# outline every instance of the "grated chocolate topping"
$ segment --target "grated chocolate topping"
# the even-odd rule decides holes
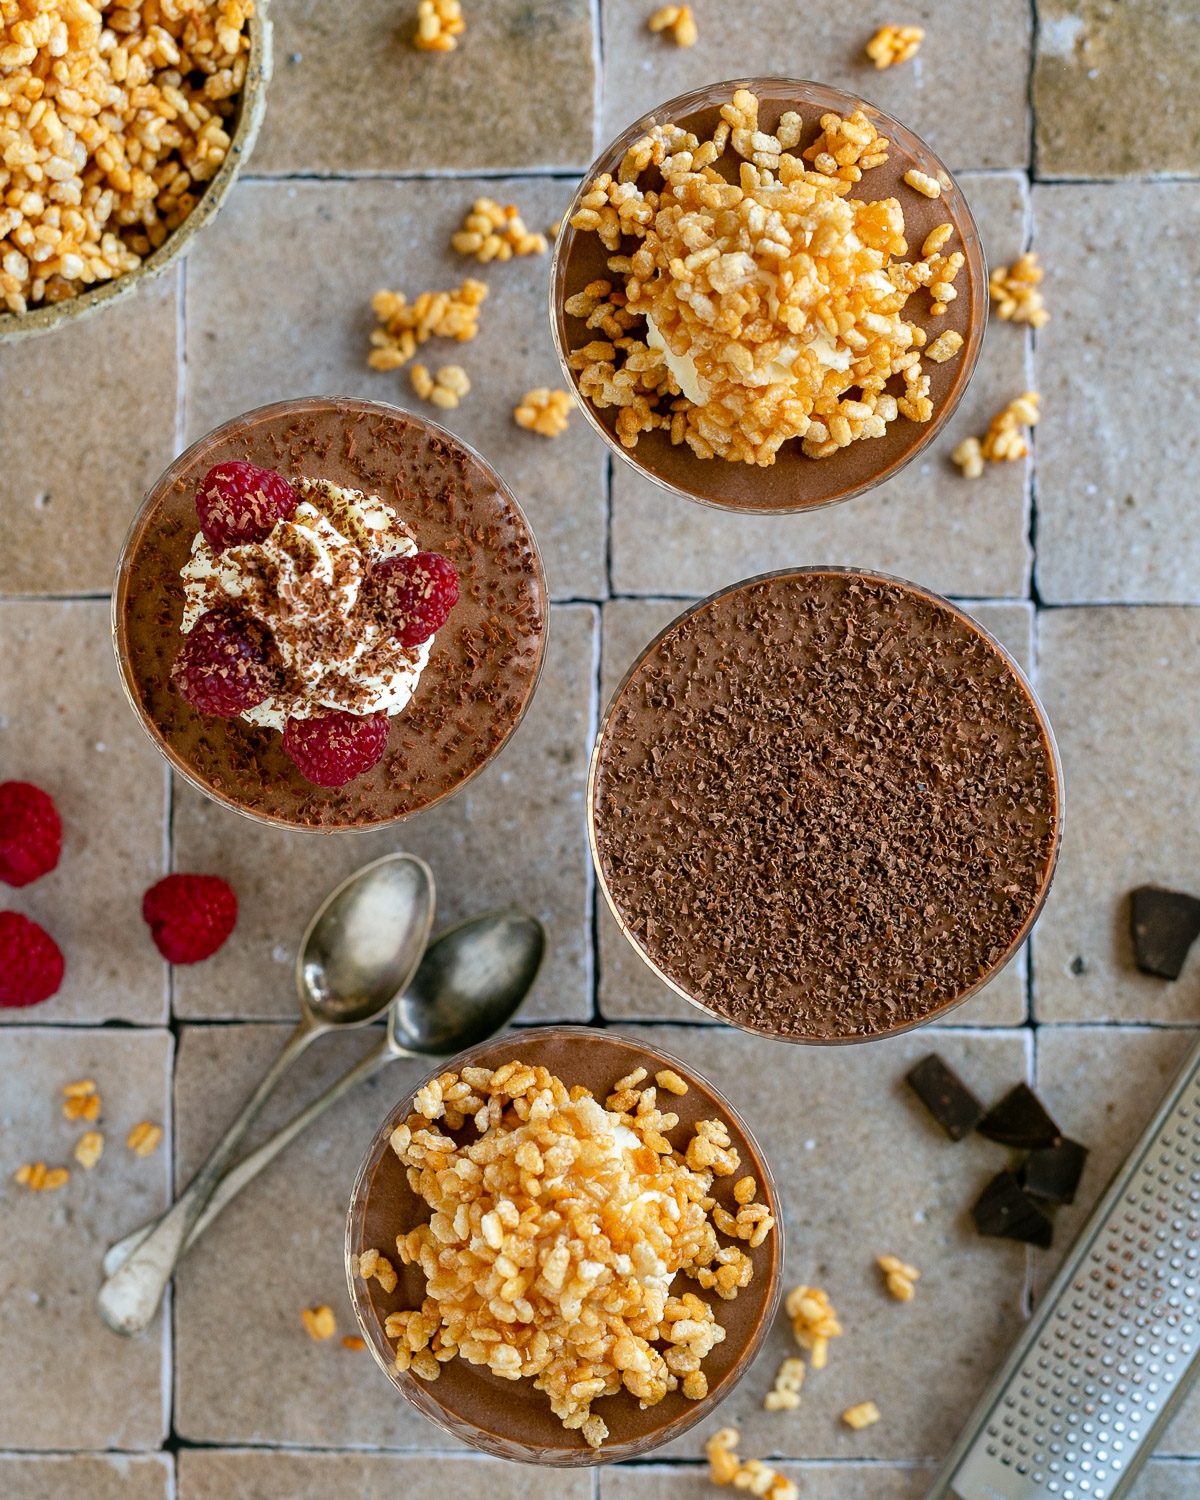
[[[944,602],[897,581],[862,574],[813,571],[776,575],[721,593],[677,621],[638,663],[610,710],[598,751],[593,807],[599,868],[612,900],[639,946],[664,974],[712,1011],[736,1024],[777,1036],[822,1039],[874,1035],[921,1021],[977,985],[1003,961],[1038,908],[1051,873],[1060,820],[1059,787],[1046,729],[1027,688],[1002,654],[969,619]]]

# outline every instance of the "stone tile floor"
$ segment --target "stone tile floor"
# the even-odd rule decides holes
[[[810,1500],[916,1500],[1057,1258],[975,1238],[963,1210],[996,1158],[982,1141],[950,1148],[897,1087],[906,1063],[934,1044],[986,1094],[1034,1077],[1063,1124],[1094,1147],[1079,1203],[1060,1217],[1065,1246],[1200,1025],[1200,966],[1171,986],[1135,973],[1128,950],[1126,892],[1144,880],[1196,888],[1200,535],[1184,475],[1194,471],[1196,124],[1186,105],[1200,55],[1188,7],[1177,0],[1116,4],[941,0],[805,14],[779,0],[693,1],[701,40],[686,54],[642,29],[653,0],[465,0],[469,32],[455,55],[418,57],[380,0],[273,0],[278,60],[265,131],[246,177],[182,270],[94,323],[0,353],[0,768],[50,785],[68,822],[63,862],[51,879],[3,898],[55,929],[69,955],[68,985],[46,1008],[0,1017],[0,1121],[9,1159],[0,1175],[0,1494],[12,1500],[311,1500],[475,1492],[664,1500],[705,1493],[698,1437],[649,1462],[590,1475],[537,1474],[464,1453],[395,1401],[365,1355],[306,1339],[299,1309],[326,1299],[349,1330],[339,1245],[348,1183],[373,1125],[416,1068],[403,1065],[347,1101],[271,1168],[182,1269],[172,1303],[147,1339],[125,1344],[103,1330],[89,1307],[103,1245],[167,1201],[279,1043],[292,1008],[290,958],[307,910],[344,871],[388,846],[410,846],[434,864],[445,922],[506,899],[522,900],[548,923],[553,950],[524,1018],[617,1023],[682,1054],[725,1086],[765,1139],[786,1199],[790,1276],[827,1285],[848,1329],[794,1417],[767,1417],[759,1401],[788,1342],[780,1330],[720,1417],[742,1425],[747,1454],[776,1455]],[[229,414],[277,396],[344,391],[413,404],[405,378],[364,369],[369,295],[384,283],[412,293],[476,269],[446,254],[447,235],[479,191],[520,203],[532,228],[556,218],[596,144],[662,97],[709,80],[770,69],[845,84],[911,122],[961,170],[993,261],[1040,249],[1053,321],[1037,336],[996,324],[963,407],[929,457],[868,498],[809,517],[735,519],[656,494],[609,458],[579,418],[554,446],[514,429],[507,414],[527,386],[556,379],[544,307],[546,259],[492,266],[480,338],[459,352],[476,386],[449,424],[485,451],[529,506],[556,598],[548,673],[517,743],[458,800],[399,834],[321,841],[264,832],[170,786],[123,702],[107,652],[105,595],[117,547],[141,490],[175,450]],[[862,1049],[790,1050],[712,1026],[638,966],[597,895],[582,831],[587,754],[603,704],[635,652],[690,598],[778,562],[853,561],[893,569],[961,598],[1032,667],[1059,738],[1069,791],[1060,875],[1029,952],[936,1032]],[[226,872],[243,897],[238,933],[209,966],[167,973],[136,916],[140,890],[168,867]],[[1029,383],[1044,393],[1033,457],[967,485],[947,463],[949,447]],[[8,1175],[24,1159],[67,1163],[78,1132],[58,1109],[62,1083],[94,1075],[105,1099],[106,1157],[55,1195],[24,1194]],[[1182,1500],[1200,1490],[1200,1399],[1192,1397],[1136,1490],[1137,1500]],[[315,1047],[271,1108],[278,1121],[369,1044],[363,1035]],[[877,75],[859,55],[875,25],[919,21],[929,34],[916,64]],[[914,1258],[925,1274],[912,1306],[885,1301],[870,1266],[883,1248]],[[142,1117],[168,1127],[155,1157],[133,1158],[123,1136]],[[836,1413],[868,1396],[884,1411],[878,1426],[851,1435]]]

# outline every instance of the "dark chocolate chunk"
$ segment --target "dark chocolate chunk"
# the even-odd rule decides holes
[[[1009,1091],[984,1117],[977,1126],[980,1133],[1001,1144],[1019,1149],[1033,1150],[1055,1145],[1063,1138],[1062,1133],[1032,1090],[1022,1082]]]
[[[949,1137],[955,1141],[961,1140],[979,1124],[986,1112],[982,1103],[937,1054],[929,1054],[907,1073],[906,1081]]]
[[[1133,890],[1131,898],[1131,929],[1137,968],[1148,974],[1170,980],[1178,978],[1192,944],[1200,933],[1200,899],[1187,894],[1150,886],[1143,886]]]
[[[972,1208],[971,1213],[979,1234],[1010,1239],[1046,1248],[1051,1246],[1053,1228],[1051,1220],[1023,1189],[1014,1174],[1004,1169],[989,1182]]]
[[[1069,1204],[1073,1202],[1088,1154],[1087,1148],[1070,1139],[1064,1139],[1056,1145],[1031,1151],[1021,1170],[1020,1181],[1026,1192],[1032,1196],[1049,1202]]]

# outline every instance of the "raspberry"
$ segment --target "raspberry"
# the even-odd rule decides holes
[[[64,960],[58,946],[44,929],[23,915],[14,911],[0,911],[0,1007],[25,1007],[41,1003],[57,992],[63,980]]]
[[[171,669],[171,679],[178,691],[200,714],[233,717],[267,699],[276,682],[277,664],[273,638],[262,624],[231,606],[222,606],[201,615],[186,638]]]
[[[299,502],[296,492],[282,475],[244,461],[228,461],[211,468],[201,482],[196,495],[196,506],[202,532],[209,545],[219,552],[227,547],[262,541],[271,532],[278,520],[290,517]]]
[[[234,928],[238,910],[236,895],[225,880],[211,875],[173,874],[162,879],[145,892],[141,914],[150,927],[154,943],[164,958],[174,964],[190,964],[209,958],[222,946]]]
[[[60,817],[50,796],[35,784],[19,781],[0,783],[0,879],[15,887],[24,886],[55,868],[61,852],[62,828]]]
[[[413,647],[429,639],[446,621],[459,596],[458,576],[453,564],[444,556],[431,552],[420,552],[414,555],[385,559],[373,569],[372,580],[381,611],[391,621],[394,636],[404,647]]]
[[[283,737],[283,749],[307,780],[323,787],[339,787],[367,771],[379,761],[385,750],[388,734],[388,718],[386,714],[359,716],[337,711],[305,719],[288,718]]]

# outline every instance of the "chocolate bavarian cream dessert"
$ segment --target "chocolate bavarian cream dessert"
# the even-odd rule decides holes
[[[445,795],[481,766],[517,723],[536,679],[544,635],[544,589],[533,540],[514,502],[480,461],[447,433],[392,409],[359,400],[289,402],[229,423],[185,453],[151,492],[128,541],[113,601],[117,647],[130,696],[173,763],[211,794],[252,814],[301,826],[339,827],[388,822]]]
[[[879,574],[816,568],[777,573],[736,585],[686,612],[645,650],[611,703],[593,755],[589,802],[594,854],[603,890],[630,941],[669,984],[719,1017],[749,1030],[796,1041],[857,1040],[907,1029],[965,998],[1001,968],[1027,934],[1048,889],[1060,836],[1062,786],[1049,726],[1027,683],[1005,652],[966,614],[924,589]]]
[[[718,85],[672,100],[633,127],[598,160],[576,200],[556,251],[555,312],[560,350],[584,406],[634,466],[689,497],[755,510],[793,510],[852,495],[892,473],[924,444],[959,401],[981,347],[988,298],[983,260],[971,212],[944,166],[912,133],[851,95],[809,83],[771,79]]]
[[[347,1239],[351,1290],[364,1335],[393,1381],[427,1415],[467,1442],[504,1456],[560,1465],[630,1457],[676,1437],[727,1395],[758,1349],[777,1301],[781,1247],[773,1185],[755,1142],[727,1103],[682,1064],[616,1035],[571,1027],[509,1034],[460,1056],[391,1113],[368,1155],[355,1188]]]

